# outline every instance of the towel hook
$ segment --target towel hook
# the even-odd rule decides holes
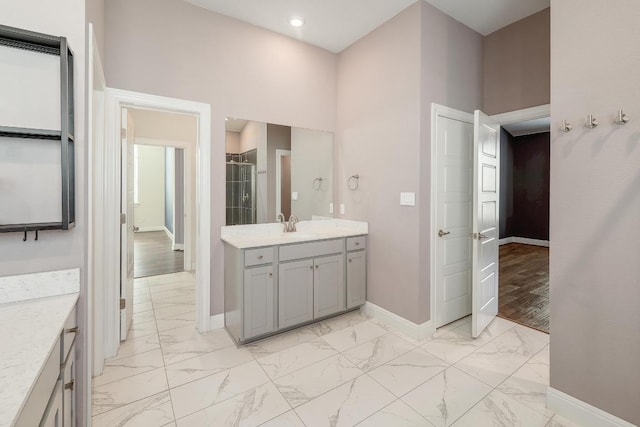
[[[592,129],[598,126],[599,124],[598,120],[591,114],[588,114],[587,119],[586,127]]]
[[[620,125],[624,125],[630,121],[630,120],[629,116],[621,109],[617,111],[616,118],[614,119],[614,123]]]
[[[565,120],[563,120],[561,125],[560,130],[564,132],[568,132],[572,130],[573,126],[568,122]]]
[[[27,240],[27,229],[25,226],[24,233],[23,242],[26,242]]]
[[[323,179],[322,177],[318,177],[314,179],[313,183],[313,187],[315,191],[319,191],[321,188],[322,183]],[[316,184],[317,182],[317,186]]]

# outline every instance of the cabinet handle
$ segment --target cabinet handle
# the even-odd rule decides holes
[[[315,268],[318,269],[319,267],[319,265],[316,265]]]
[[[273,277],[273,273],[269,273],[268,277],[269,276],[271,279]]]
[[[74,390],[75,380],[70,380],[72,381],[66,384],[65,383],[64,389],[67,390]]]
[[[67,334],[73,333],[76,334],[80,331],[79,330],[78,326],[75,326],[75,327],[67,329],[64,330],[64,333]]]
[[[359,246],[360,244],[360,242],[355,242],[355,246]]]
[[[313,270],[313,266],[310,266],[310,269]]]
[[[348,262],[351,263],[352,263],[352,259],[349,259]]]
[[[258,258],[259,260],[263,259],[263,255],[259,255]]]

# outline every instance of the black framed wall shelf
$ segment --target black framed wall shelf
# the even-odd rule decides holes
[[[46,230],[67,230],[75,226],[75,172],[74,75],[74,57],[66,38],[0,25],[0,90],[3,94],[0,104],[0,233]]]

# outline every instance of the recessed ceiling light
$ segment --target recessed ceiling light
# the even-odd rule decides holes
[[[297,17],[292,17],[289,22],[290,22],[290,25],[294,27],[300,27],[304,25],[304,19],[301,17],[299,17],[295,16]]]

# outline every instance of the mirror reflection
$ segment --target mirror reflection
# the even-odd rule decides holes
[[[330,211],[333,194],[333,135],[327,132],[247,120],[226,118],[226,225],[234,225],[276,222],[279,212],[287,219],[293,214],[301,220],[321,219],[334,216]]]

